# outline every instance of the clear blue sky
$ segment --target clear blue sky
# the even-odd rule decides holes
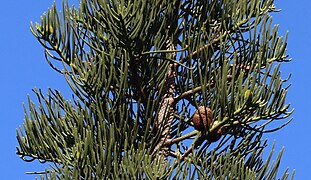
[[[27,94],[33,96],[31,89],[35,87],[42,88],[45,93],[48,87],[60,90],[68,94],[66,84],[63,78],[49,67],[44,59],[43,53],[43,49],[32,35],[29,29],[30,21],[39,21],[40,15],[52,5],[53,1],[49,0],[40,1],[36,0],[17,0],[13,1],[3,1],[0,13],[0,21],[1,25],[0,32],[1,66],[0,76],[2,80],[0,92],[1,99],[0,103],[1,115],[1,128],[0,132],[1,142],[0,154],[2,158],[0,162],[0,179],[24,180],[29,179],[34,179],[34,176],[25,174],[25,172],[43,170],[45,165],[42,166],[37,163],[28,163],[24,162],[15,154],[17,142],[16,139],[16,128],[23,123],[24,112],[23,111],[22,103],[27,101]],[[283,129],[266,136],[270,141],[271,145],[275,139],[277,144],[276,151],[280,150],[282,146],[286,147],[283,155],[281,167],[284,170],[288,165],[291,169],[296,169],[296,179],[300,180],[309,179],[309,175],[311,166],[311,143],[309,143],[311,122],[309,117],[311,97],[310,89],[311,85],[311,76],[310,72],[311,62],[308,55],[311,51],[311,12],[309,9],[311,6],[311,1],[306,0],[296,1],[286,1],[276,0],[276,7],[282,9],[282,12],[273,14],[274,19],[274,23],[280,24],[280,31],[283,35],[287,30],[289,31],[288,50],[288,54],[293,58],[292,62],[282,67],[283,73],[292,72],[292,87],[289,89],[288,100],[295,109],[293,122]],[[56,0],[58,6],[61,7],[61,0]]]

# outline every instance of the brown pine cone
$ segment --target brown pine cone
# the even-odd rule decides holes
[[[192,119],[194,128],[199,131],[202,131],[207,130],[212,126],[213,122],[212,116],[213,112],[210,108],[203,106],[199,106],[197,110],[195,111]]]

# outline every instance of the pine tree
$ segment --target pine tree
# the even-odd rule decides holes
[[[80,0],[78,8],[63,3],[62,11],[58,10],[55,3],[41,18],[41,22],[31,25],[31,31],[44,48],[45,57],[49,65],[57,72],[63,75],[73,93],[73,99],[67,100],[59,91],[50,89],[46,95],[39,89],[33,90],[38,99],[38,105],[29,99],[25,112],[25,123],[17,131],[17,154],[24,160],[28,162],[35,160],[49,164],[50,168],[42,172],[32,172],[40,175],[44,179],[274,179],[279,176],[278,171],[282,150],[273,164],[272,151],[265,161],[262,151],[269,145],[263,137],[264,133],[277,131],[290,122],[288,118],[292,112],[289,104],[285,102],[288,86],[280,71],[280,64],[290,61],[286,52],[287,33],[285,37],[278,36],[278,25],[273,25],[271,14],[277,12],[273,0],[113,0],[106,1],[92,0]],[[287,169],[279,178],[286,179],[290,176]]]

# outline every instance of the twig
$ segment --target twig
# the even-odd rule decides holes
[[[186,152],[180,157],[180,161],[183,161],[185,157],[186,158],[194,149],[195,148],[199,145],[202,144],[205,139],[205,135],[204,137],[201,133],[200,138],[199,136],[197,140],[196,138],[192,144],[191,144],[190,148],[188,148]]]
[[[200,132],[199,131],[195,131],[197,130],[193,131],[187,134],[180,137],[179,137],[172,139],[166,141],[165,144],[167,145],[171,145],[175,143],[177,143],[185,139],[187,139],[196,135]]]
[[[211,43],[207,44],[195,51],[190,54],[184,58],[179,61],[179,63],[183,64],[185,62],[189,60],[194,56],[195,56],[199,53],[208,48],[217,43],[223,38],[232,32],[230,31],[225,31],[224,34],[223,34],[217,38],[212,41]],[[178,64],[175,64],[175,68],[177,65]]]
[[[185,92],[178,96],[174,97],[174,102],[176,103],[180,100],[184,98],[188,97],[196,93],[201,91],[203,86],[198,86],[200,87],[197,87],[191,90],[189,90]]]
[[[37,172],[26,172],[26,174],[47,174],[52,172],[50,171],[41,171]]]

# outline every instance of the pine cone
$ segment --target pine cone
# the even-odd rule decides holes
[[[200,106],[195,112],[192,119],[194,128],[199,131],[203,131],[208,129],[212,126],[213,122],[212,115],[213,113],[211,109],[207,107],[203,106]]]

